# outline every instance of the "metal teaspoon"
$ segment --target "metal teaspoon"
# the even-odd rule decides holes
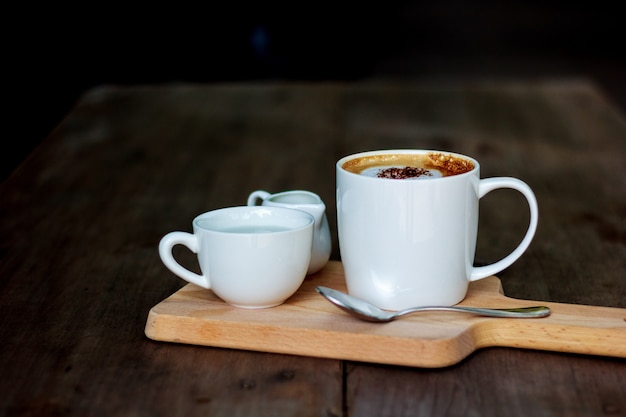
[[[505,309],[497,309],[457,306],[427,306],[410,308],[398,311],[385,311],[361,299],[327,287],[317,286],[316,290],[329,301],[348,313],[362,320],[373,322],[388,322],[407,314],[423,311],[454,311],[470,313],[483,316],[494,317],[523,318],[539,318],[548,316],[550,313],[550,308],[543,306],[539,306]]]

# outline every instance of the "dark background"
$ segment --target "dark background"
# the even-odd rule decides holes
[[[16,10],[7,10],[5,21],[9,29],[5,38],[4,75],[8,93],[5,104],[6,135],[3,140],[0,179],[4,180],[40,141],[55,128],[85,91],[102,84],[149,84],[179,82],[204,83],[269,80],[360,80],[374,78],[448,79],[582,77],[593,80],[622,111],[626,110],[625,26],[618,2],[496,1],[381,1],[371,4],[359,3],[291,2],[283,5],[277,2],[181,3],[149,3],[145,5],[116,5],[112,3],[86,3],[70,6],[22,6]]]

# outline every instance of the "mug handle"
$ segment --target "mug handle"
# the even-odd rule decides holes
[[[162,238],[159,244],[159,254],[161,259],[167,268],[175,274],[189,282],[204,288],[210,289],[210,283],[208,277],[197,274],[181,266],[174,258],[172,252],[173,247],[178,244],[185,246],[193,252],[197,254],[199,249],[199,242],[197,237],[193,234],[182,232],[170,232]]]
[[[523,254],[530,244],[535,234],[538,222],[538,207],[535,195],[529,186],[519,179],[508,177],[499,177],[479,180],[478,195],[479,199],[491,191],[501,188],[508,188],[516,190],[523,194],[529,204],[530,214],[529,226],[523,239],[515,250],[501,260],[489,265],[477,267],[473,267],[470,277],[470,281],[475,281],[495,274],[503,270],[508,267],[513,263]]]
[[[258,190],[251,193],[248,198],[247,203],[248,206],[254,206],[257,204],[257,200],[259,199],[264,200],[268,198],[271,194],[268,192],[262,190]]]

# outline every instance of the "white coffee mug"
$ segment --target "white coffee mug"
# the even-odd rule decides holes
[[[313,216],[315,220],[313,236],[313,243],[311,259],[307,274],[312,274],[317,272],[322,269],[329,259],[331,251],[331,239],[329,226],[326,214],[326,206],[318,195],[312,192],[304,190],[293,190],[272,194],[263,190],[256,190],[249,195],[247,202],[247,206],[254,206],[260,201],[262,206],[282,207],[306,211]]]
[[[419,150],[382,150],[361,153],[344,157],[336,163],[338,234],[340,251],[348,292],[386,309],[395,310],[417,306],[458,304],[465,296],[470,282],[498,273],[516,261],[528,247],[535,233],[538,220],[538,209],[536,199],[530,187],[519,179],[507,177],[479,179],[479,162],[467,156],[446,152]],[[496,188],[509,188],[519,191],[527,200],[530,210],[530,221],[525,235],[518,247],[501,260],[486,266],[473,266],[477,237],[479,199]],[[405,158],[421,160],[432,158],[454,162],[466,167],[467,172],[441,177],[437,169],[424,170],[425,175],[411,179],[380,178],[372,173]],[[347,167],[370,163],[373,167],[367,175],[349,171]]]
[[[305,278],[311,254],[314,218],[304,211],[275,207],[254,207],[242,206],[214,210],[197,216],[193,221],[193,234],[179,231],[170,232],[161,239],[159,246],[159,254],[165,266],[178,276],[191,283],[210,290],[227,303],[237,307],[250,308],[265,308],[281,304],[298,290]],[[184,245],[198,256],[201,275],[191,271],[174,260],[172,249],[177,244]]]

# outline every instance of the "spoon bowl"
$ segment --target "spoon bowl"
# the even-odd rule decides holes
[[[364,300],[330,288],[322,286],[317,286],[316,291],[338,307],[350,314],[362,320],[380,323],[391,321],[401,316],[412,313],[426,311],[452,311],[469,313],[482,316],[493,317],[516,318],[539,318],[548,316],[550,313],[550,308],[543,306],[538,306],[504,309],[498,309],[458,306],[431,306],[415,307],[397,311],[386,311]]]

